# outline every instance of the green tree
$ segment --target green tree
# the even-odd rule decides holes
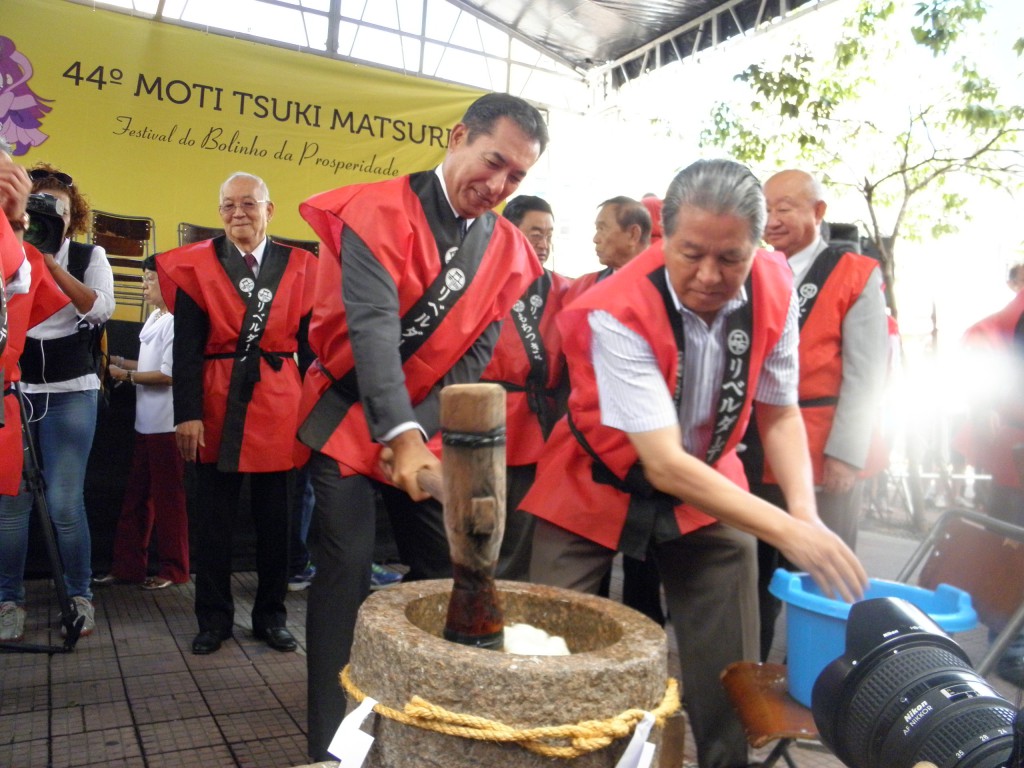
[[[839,39],[823,52],[796,43],[776,64],[754,64],[735,77],[750,89],[750,102],[743,104],[717,103],[701,136],[701,145],[722,148],[735,158],[755,166],[801,164],[814,170],[828,186],[857,192],[864,202],[864,226],[879,252],[890,307],[896,316],[895,248],[898,240],[937,237],[956,230],[955,222],[969,216],[966,193],[969,179],[1012,192],[1024,184],[1024,103],[1006,103],[1007,91],[1020,100],[1020,67],[1016,89],[1001,89],[963,50],[965,41],[974,41],[989,9],[982,0],[931,0],[914,4],[912,20],[908,21],[910,7],[895,0],[862,0],[854,15],[845,21]],[[1013,45],[1018,63],[1024,50],[1024,37]],[[893,88],[895,78],[905,85],[902,91]]]

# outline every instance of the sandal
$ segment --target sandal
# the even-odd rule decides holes
[[[172,585],[173,583],[170,579],[166,579],[158,576],[152,576],[154,577],[149,577],[142,582],[141,587],[143,590],[152,591],[166,588]]]

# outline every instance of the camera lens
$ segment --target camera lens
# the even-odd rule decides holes
[[[62,216],[63,207],[61,202],[51,195],[43,193],[36,193],[29,196],[26,208],[29,215],[29,225],[24,235],[24,239],[43,253],[55,254],[64,240],[64,222]]]
[[[50,229],[39,216],[29,216],[29,225],[25,232],[24,236],[25,240],[37,248],[47,242]]]
[[[943,768],[999,768],[1006,765],[1013,748],[1013,725],[1018,712],[970,667],[966,654],[914,605],[895,597],[860,602],[851,608],[847,630],[846,654],[828,665],[816,681],[812,695],[812,710],[823,741],[842,761],[853,768],[910,768],[920,761],[929,761]]]

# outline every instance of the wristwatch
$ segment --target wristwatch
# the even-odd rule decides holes
[[[11,229],[15,232],[26,232],[30,223],[30,217],[27,211],[19,218],[8,219]]]
[[[134,371],[128,369],[127,374],[127,379],[130,384],[134,386],[135,385],[134,376]]]

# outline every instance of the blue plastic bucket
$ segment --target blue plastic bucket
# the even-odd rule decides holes
[[[776,569],[769,586],[771,593],[787,603],[787,662],[790,695],[805,706],[811,707],[811,694],[814,683],[824,667],[844,653],[846,626],[850,605],[841,600],[826,598],[808,574]],[[977,617],[969,593],[946,584],[941,584],[933,591],[902,583],[871,578],[865,598],[898,597],[907,600],[922,610],[947,633],[971,630],[977,625]]]

